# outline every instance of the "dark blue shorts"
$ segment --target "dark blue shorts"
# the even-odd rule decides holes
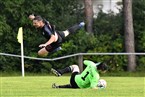
[[[48,45],[44,48],[50,53],[53,52],[61,46],[62,45],[56,44],[55,45],[51,44],[52,45]]]
[[[52,53],[53,52],[57,51],[57,48],[58,50],[60,46],[61,48],[61,45],[65,36],[64,37],[64,32],[62,31],[57,31],[58,36],[58,40],[55,42],[51,44],[46,46],[45,48],[47,51]]]

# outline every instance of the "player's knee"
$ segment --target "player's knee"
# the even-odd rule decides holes
[[[41,56],[42,56],[44,55],[40,52],[42,51],[38,51],[38,55]]]
[[[64,32],[64,36],[66,37],[71,33],[67,30],[64,30],[66,31],[62,31]]]
[[[72,72],[80,72],[78,65],[73,65],[71,66]]]
[[[48,56],[47,55],[47,53],[43,53],[42,51],[38,51],[38,55],[42,57]]]

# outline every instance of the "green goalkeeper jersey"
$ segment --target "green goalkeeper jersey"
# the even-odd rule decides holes
[[[93,62],[88,60],[84,60],[84,64],[87,66],[83,72],[79,75],[76,75],[75,77],[75,81],[77,84],[79,88],[92,88],[96,87],[100,77],[96,67],[96,64]]]

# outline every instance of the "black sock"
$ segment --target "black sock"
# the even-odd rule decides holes
[[[62,88],[71,88],[73,87],[69,84],[65,84],[67,85],[60,85],[57,87]]]
[[[81,28],[79,25],[80,24],[77,24],[73,26],[68,29],[68,30],[70,33],[74,33]]]
[[[58,72],[62,74],[71,72],[71,68],[69,67],[65,67],[67,68],[57,70]]]

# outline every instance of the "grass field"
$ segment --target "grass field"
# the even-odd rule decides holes
[[[0,77],[0,97],[144,97],[145,95],[145,82],[144,77],[102,77],[107,80],[108,85],[106,89],[100,90],[82,89],[53,89],[51,88],[51,84],[55,82],[58,84],[64,84],[69,82],[69,76],[58,77],[52,76],[28,76],[26,77]]]

